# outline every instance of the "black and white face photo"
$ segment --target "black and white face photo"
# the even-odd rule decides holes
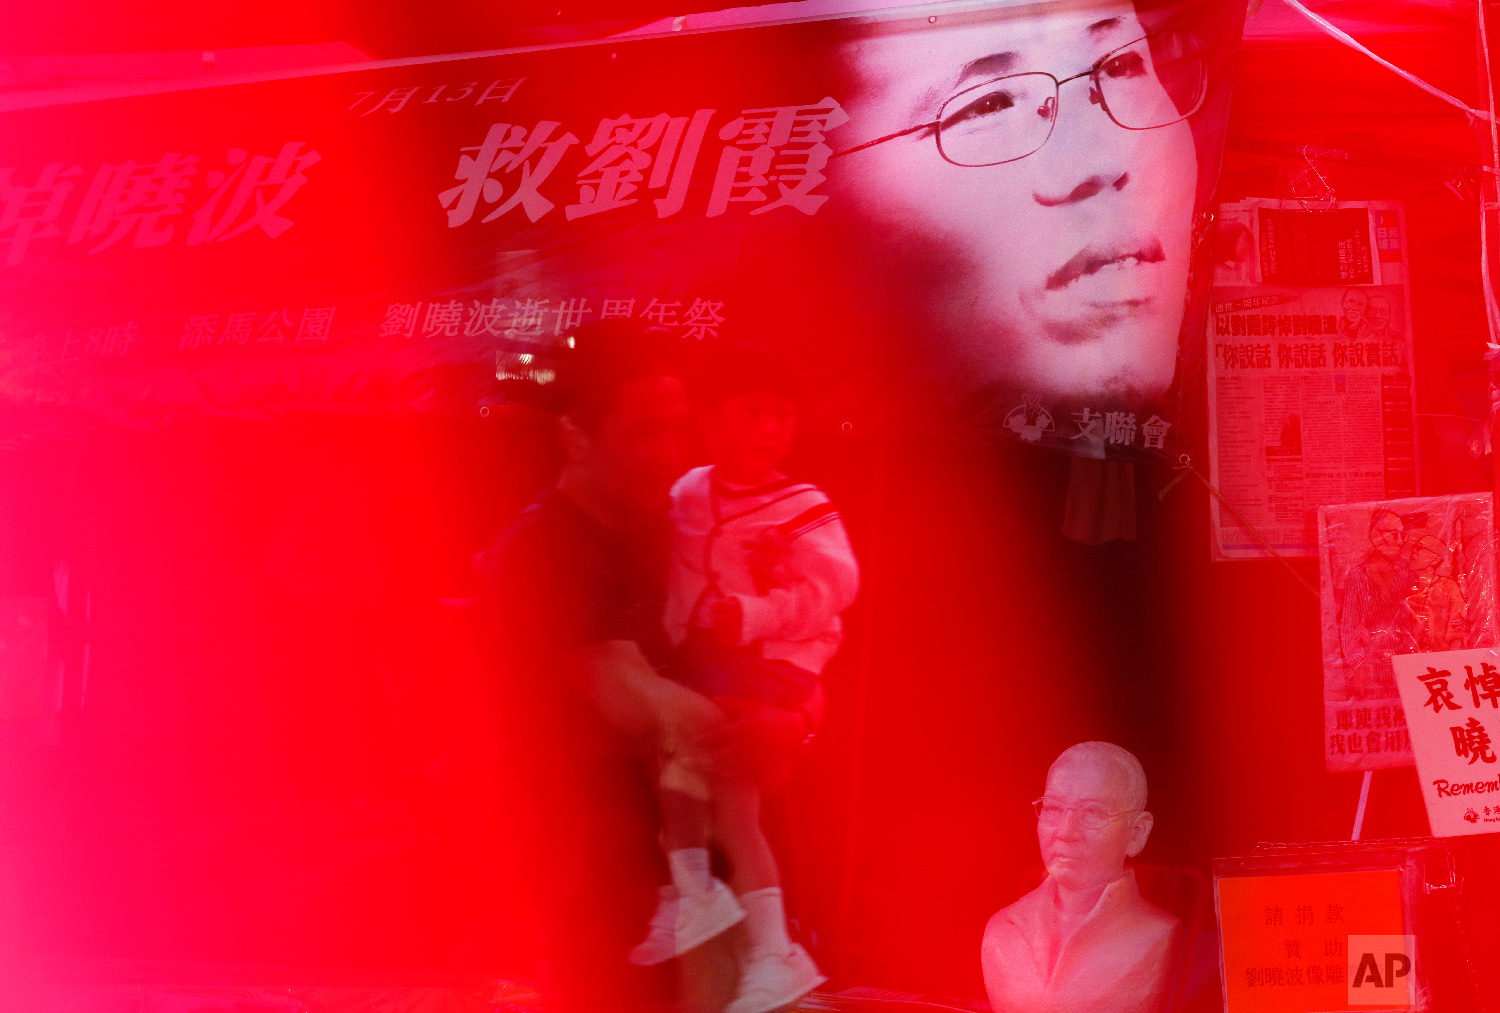
[[[907,256],[924,281],[907,298],[920,301],[918,342],[974,387],[997,384],[1040,396],[1141,401],[1162,395],[1173,383],[1187,288],[1198,161],[1188,117],[1201,106],[1207,85],[1203,47],[1188,33],[1146,31],[1132,4],[1115,1],[1035,8],[878,27],[846,44],[846,60],[856,79],[835,182],[861,224],[863,242],[893,245],[888,263]]]

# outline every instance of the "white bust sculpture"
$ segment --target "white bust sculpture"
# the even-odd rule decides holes
[[[1162,1009],[1180,926],[1180,919],[1144,900],[1125,861],[1143,850],[1154,821],[1146,810],[1147,782],[1139,761],[1124,748],[1105,742],[1084,742],[1061,753],[1048,772],[1044,797],[1037,802],[1039,844],[1048,875],[1040,887],[993,915],[984,932],[981,957],[986,988],[994,1013],[1158,1013]]]

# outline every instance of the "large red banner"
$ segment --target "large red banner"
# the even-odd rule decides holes
[[[631,316],[703,342],[741,338],[777,347],[808,378],[824,417],[943,423],[1090,456],[1172,453],[1183,437],[1182,389],[1199,375],[1207,216],[1218,172],[1240,12],[1235,5],[1114,2],[936,7],[921,16],[869,16],[637,38],[29,109],[0,116],[0,393],[18,432],[99,420],[157,427],[201,413],[258,413],[311,405],[347,410],[473,409],[520,385],[547,383],[549,352],[587,322]]]

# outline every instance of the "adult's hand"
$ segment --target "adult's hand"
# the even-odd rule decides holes
[[[658,726],[656,748],[672,754],[685,750],[691,754],[696,754],[696,743],[700,737],[723,723],[724,715],[721,709],[706,696],[663,678],[655,699]]]
[[[617,640],[584,645],[564,655],[564,663],[587,701],[615,728],[645,745],[673,752],[722,719],[722,713],[711,700],[656,673],[634,641]]]
[[[741,713],[697,735],[689,745],[698,763],[710,773],[721,777],[752,778],[775,769],[795,756],[811,729],[809,721],[802,713],[769,707],[762,707]]]

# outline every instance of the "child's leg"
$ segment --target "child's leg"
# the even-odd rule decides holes
[[[698,724],[670,728],[659,746],[662,750],[658,781],[658,795],[662,828],[662,846],[667,855],[674,886],[684,894],[700,895],[708,893],[712,887],[708,850],[711,815],[710,785],[703,772],[690,759],[689,741],[691,736],[722,720],[723,716],[718,707],[707,698],[685,688],[681,692],[698,703]]]
[[[781,885],[774,855],[762,830],[760,822],[760,795],[756,784],[748,779],[715,781],[715,797],[713,801],[713,834],[731,867],[732,873],[730,885],[739,894]]]
[[[663,764],[658,790],[662,829],[662,844],[667,857],[674,886],[684,894],[705,894],[712,888],[708,845],[712,811],[707,784],[701,776],[678,759],[668,758]]]
[[[658,785],[661,819],[661,843],[666,852],[673,886],[660,889],[658,905],[646,939],[632,950],[628,958],[635,964],[648,967],[659,964],[692,950],[737,924],[746,916],[729,889],[711,874],[708,844],[711,816],[708,783],[697,771],[680,760],[669,757],[663,760]]]
[[[751,958],[760,954],[785,954],[792,947],[787,933],[784,905],[777,865],[760,823],[760,793],[754,782],[747,779],[718,783],[714,803],[714,836],[731,864],[731,885],[746,913],[745,921]]]

